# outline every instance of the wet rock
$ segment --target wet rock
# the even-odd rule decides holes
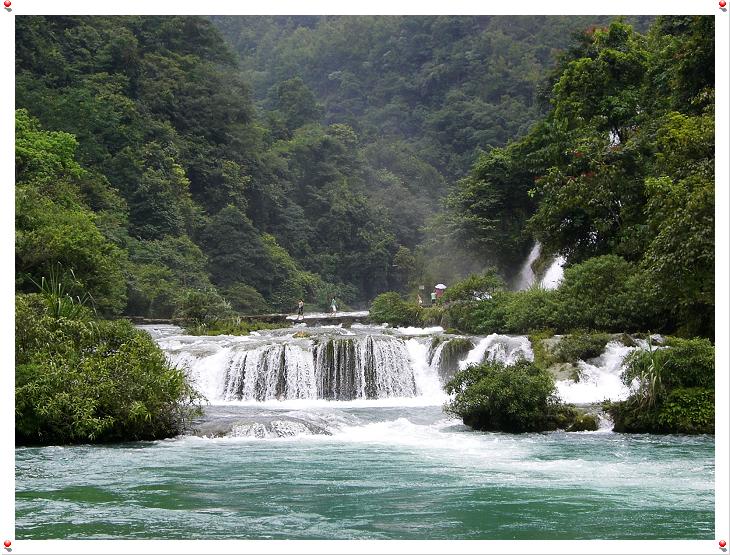
[[[332,435],[325,427],[297,418],[278,415],[276,416],[259,416],[247,418],[233,417],[221,418],[199,423],[193,431],[194,434],[203,437],[249,437],[264,438],[291,437],[303,435]]]

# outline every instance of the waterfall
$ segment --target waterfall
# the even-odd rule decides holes
[[[535,275],[532,269],[533,262],[537,259],[540,254],[541,247],[539,242],[535,242],[526,260],[520,270],[515,280],[514,285],[514,290],[524,290],[530,288],[535,280]]]
[[[544,289],[554,289],[558,287],[562,281],[563,277],[563,266],[565,263],[565,258],[562,256],[557,256],[551,265],[545,273],[540,283],[540,287]]]
[[[349,400],[360,398],[371,399],[389,397],[413,397],[416,393],[413,372],[409,364],[408,352],[403,341],[385,336],[379,337],[369,335],[360,337],[329,339],[315,346],[314,356],[317,379],[317,397],[322,399]]]
[[[270,399],[301,399],[314,398],[315,392],[314,374],[311,361],[306,352],[298,346],[276,344],[249,350],[231,353],[219,397],[225,400],[254,400],[262,401]]]
[[[470,351],[465,359],[459,362],[459,368],[464,369],[468,366],[488,361],[498,361],[508,365],[514,364],[518,359],[523,358],[532,361],[534,356],[529,339],[525,336],[511,336],[496,334],[492,334],[482,340]]]
[[[308,399],[347,400],[418,396],[420,392],[416,384],[410,350],[401,338],[384,335],[357,335],[333,334],[304,340],[285,337],[200,338],[189,336],[157,338],[172,363],[186,368],[200,390],[212,401],[255,401]],[[420,376],[422,382],[429,377]]]
[[[535,242],[527,258],[513,282],[513,288],[518,291],[529,289],[536,283],[538,278],[532,270],[532,265],[541,253],[541,246],[539,242]],[[563,277],[563,267],[566,259],[562,256],[556,256],[538,283],[541,288],[546,289],[556,289],[562,281]]]
[[[622,383],[621,376],[623,369],[623,361],[626,355],[637,348],[648,348],[643,341],[637,341],[638,347],[626,346],[619,342],[613,341],[608,343],[602,355],[589,361],[580,360],[577,362],[580,373],[580,380],[576,382],[572,380],[561,380],[556,382],[559,395],[564,402],[573,403],[596,403],[608,399],[615,401],[624,400],[630,395],[631,390]]]

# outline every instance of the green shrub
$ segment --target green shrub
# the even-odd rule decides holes
[[[644,276],[634,264],[614,254],[591,258],[582,263],[566,268],[563,282],[557,290],[556,311],[554,317],[559,331],[564,332],[573,328],[594,329],[619,332],[661,327],[663,321],[651,296],[652,287],[646,281]]]
[[[445,322],[445,316],[448,310],[442,306],[435,305],[419,309],[419,316],[420,324],[424,326],[444,326]]]
[[[373,301],[370,307],[369,317],[372,321],[380,323],[388,323],[393,326],[417,326],[421,324],[420,313],[422,309],[415,304],[404,301],[398,293],[394,292],[387,292],[377,296]]]
[[[499,333],[506,331],[506,300],[513,294],[509,292],[496,292],[492,299],[473,302],[456,303],[446,307],[443,319],[447,326],[459,329],[462,333],[479,334]]]
[[[554,327],[556,323],[555,318],[557,302],[557,294],[555,290],[549,290],[538,288],[533,288],[523,291],[513,292],[506,297],[505,314],[505,333],[527,333],[533,330],[539,330]]]
[[[225,319],[230,316],[232,312],[230,303],[222,297],[214,288],[205,290],[186,290],[181,297],[179,303],[175,316],[183,319],[192,320],[196,325],[207,324]]]
[[[484,300],[485,294],[491,296],[497,291],[504,288],[504,281],[493,268],[481,275],[472,275],[450,287],[446,289],[442,298],[443,302]]]
[[[16,440],[17,444],[50,444],[159,439],[180,433],[198,411],[200,398],[188,382],[183,371],[170,365],[162,352],[147,334],[136,329],[128,322],[95,320],[85,315],[79,318],[55,317],[48,313],[42,299],[37,295],[16,295],[16,397],[15,418]]]
[[[518,433],[522,432],[554,430],[560,427],[567,427],[574,421],[576,414],[574,407],[562,404],[556,395],[555,383],[551,374],[536,367],[525,359],[510,367],[498,361],[488,362],[459,371],[445,386],[447,393],[456,395],[444,408],[447,413],[460,417],[466,425],[480,430]]]
[[[627,386],[636,382],[637,386],[633,394],[625,401],[607,405],[607,410],[614,420],[614,430],[619,432],[684,433],[714,433],[714,348],[707,339],[687,339],[670,338],[667,342],[667,348],[634,351],[627,356],[622,379]]]
[[[237,282],[224,288],[223,293],[226,300],[230,303],[232,310],[241,314],[251,315],[254,314],[265,314],[271,312],[271,308],[261,294],[254,288],[243,283]]]
[[[574,362],[578,360],[586,360],[600,356],[611,338],[610,334],[600,333],[574,333],[562,337],[556,347],[554,351],[557,362]]]
[[[697,387],[691,388],[678,388],[670,391],[665,400],[663,401],[656,417],[658,428],[653,431],[665,431],[673,433],[695,434],[702,433],[714,433],[714,423],[715,415],[714,406],[715,402],[714,390]]]
[[[640,383],[639,392],[649,387],[648,381],[652,379],[660,384],[659,394],[677,387],[691,387],[714,388],[715,363],[714,358],[714,348],[708,339],[691,339],[669,338],[666,343],[667,348],[651,348],[647,350],[636,350],[629,354],[625,361],[626,368],[622,378],[626,385],[630,385],[634,379],[638,379]]]

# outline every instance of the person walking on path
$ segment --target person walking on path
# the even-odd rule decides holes
[[[297,320],[302,319],[303,319],[303,313],[304,303],[302,299],[300,299],[298,303],[298,305]]]
[[[331,314],[332,316],[336,316],[337,311],[336,300],[333,296],[331,303]]]

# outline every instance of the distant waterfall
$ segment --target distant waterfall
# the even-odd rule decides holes
[[[556,257],[551,265],[545,273],[539,285],[544,289],[554,289],[559,286],[563,279],[563,266],[565,262],[565,258],[561,256]]]
[[[532,265],[539,255],[541,247],[539,242],[535,242],[528,256],[515,280],[514,285],[515,290],[524,290],[529,288],[535,281],[535,275],[532,269]]]
[[[528,289],[536,283],[538,278],[532,269],[532,265],[541,253],[541,246],[539,242],[535,242],[527,258],[513,282],[514,289],[519,291]],[[538,283],[541,288],[546,289],[554,289],[558,287],[562,281],[563,277],[563,267],[566,259],[562,256],[556,256]]]

